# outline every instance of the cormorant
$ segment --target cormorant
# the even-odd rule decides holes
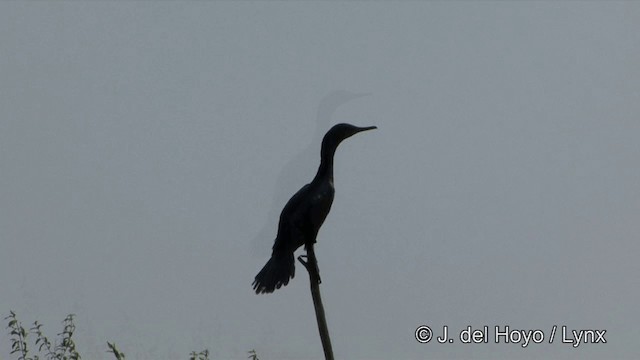
[[[276,184],[305,184],[309,174],[307,164],[311,163],[310,159],[314,160],[317,155],[322,139],[328,128],[335,124],[332,120],[335,113],[342,106],[356,99],[371,95],[371,93],[358,93],[342,90],[337,90],[329,93],[321,99],[316,111],[315,123],[313,137],[309,142],[307,148],[302,150],[285,165],[280,172],[277,178]],[[281,206],[291,197],[289,186],[278,186],[273,194],[266,219],[277,219],[282,210]],[[265,222],[252,241],[251,248],[252,255],[260,257],[267,255],[267,250],[263,248],[264,240],[272,235],[272,227]]]
[[[295,266],[294,253],[300,246],[315,243],[317,234],[329,212],[334,198],[333,169],[333,161],[335,152],[339,144],[345,139],[359,132],[378,128],[376,126],[364,127],[357,127],[350,124],[342,123],[334,126],[325,134],[321,147],[321,162],[315,177],[311,182],[300,189],[287,203],[281,213],[277,235],[272,250],[272,255],[270,259],[256,276],[252,285],[257,294],[264,293],[271,293],[282,286],[286,286],[291,278],[295,276]]]

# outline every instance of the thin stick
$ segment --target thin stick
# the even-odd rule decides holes
[[[319,285],[321,281],[317,264],[317,260],[315,254],[313,244],[306,246],[307,254],[307,261],[302,260],[303,256],[299,256],[298,259],[307,270],[310,277],[310,283],[311,293],[314,305],[318,326],[318,328],[326,360],[334,360],[332,347],[321,297]]]

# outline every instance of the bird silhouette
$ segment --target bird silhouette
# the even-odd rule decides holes
[[[357,99],[371,95],[371,93],[359,93],[342,90],[337,90],[329,93],[321,99],[316,111],[314,131],[306,147],[292,157],[281,169],[277,179],[268,213],[264,217],[265,221],[252,240],[250,250],[254,258],[261,258],[269,254],[269,248],[264,243],[264,239],[270,237],[276,229],[270,221],[278,217],[284,204],[288,201],[292,193],[307,179],[310,171],[316,170],[315,160],[321,144],[322,138],[331,126],[337,124],[333,120],[335,113],[342,107]]]
[[[287,285],[295,275],[295,267],[294,252],[303,245],[315,244],[318,231],[329,213],[334,197],[333,170],[333,162],[336,149],[341,142],[359,132],[378,128],[374,126],[360,127],[343,123],[334,126],[326,133],[322,141],[321,150],[321,162],[317,172],[312,181],[301,188],[287,203],[281,212],[277,234],[270,259],[256,276],[252,285],[256,293],[271,293],[276,289]]]

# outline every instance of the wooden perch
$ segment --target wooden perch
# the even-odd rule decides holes
[[[310,287],[318,325],[318,328],[326,360],[334,360],[333,352],[327,324],[321,297],[319,285],[321,281],[313,244],[306,246],[307,256],[299,256],[298,259],[303,266],[307,269],[310,279]],[[302,260],[306,257],[306,261]]]

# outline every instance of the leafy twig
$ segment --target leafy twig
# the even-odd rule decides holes
[[[11,350],[10,354],[18,353],[19,355],[18,360],[33,360],[33,358],[28,357],[28,352],[26,339],[28,334],[22,325],[17,319],[15,312],[10,311],[10,315],[6,316],[4,319],[9,321],[7,327],[10,331]]]
[[[247,357],[251,360],[259,360],[256,352],[255,349],[253,349],[248,352],[249,353],[249,357]]]
[[[202,351],[198,353],[197,353],[194,351],[193,350],[190,354],[189,360],[209,360],[209,351],[206,349]]]
[[[58,359],[55,352],[52,348],[52,345],[48,339],[41,330],[42,324],[35,320],[33,327],[29,330],[36,335],[35,345],[38,346],[38,351],[41,353],[44,347],[46,350],[46,358],[49,360]]]
[[[125,354],[119,351],[116,346],[115,343],[116,342],[112,343],[107,342],[109,349],[107,352],[113,353],[116,359],[119,360],[125,360]]]
[[[75,325],[73,321],[75,314],[69,314],[63,321],[63,331],[57,335],[62,337],[61,342],[55,347],[56,355],[56,359],[67,360],[80,360],[81,358],[80,354],[77,351],[72,337],[75,330]]]

